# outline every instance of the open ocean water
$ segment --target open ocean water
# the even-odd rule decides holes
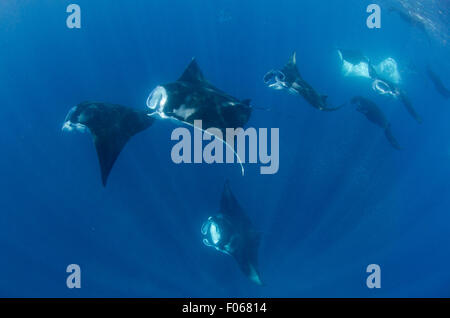
[[[136,0],[126,1],[90,0],[1,0],[0,13],[0,297],[450,297],[450,101],[439,94],[425,72],[428,64],[450,88],[449,32],[450,6],[449,0],[379,1],[382,9],[382,28],[368,29],[366,7],[376,1],[346,0],[326,1],[304,0]],[[173,122],[161,120],[129,141],[115,164],[106,187],[102,187],[96,153],[89,134],[67,133],[60,131],[69,108],[85,100],[105,101],[145,110],[147,97],[155,86],[176,80],[194,56],[208,81],[240,100],[250,98],[255,108],[247,126],[259,128],[279,128],[280,162],[278,174],[260,175],[259,165],[247,164],[244,177],[237,164],[174,164],[171,159]],[[201,223],[218,211],[222,189],[227,178],[236,197],[262,238],[259,250],[259,269],[264,286],[255,285],[243,275],[233,258],[202,244]],[[369,122],[350,103],[336,112],[319,112],[301,98],[266,88],[262,79],[268,70],[282,67],[295,50],[300,73],[319,93],[328,95],[330,104],[337,106],[360,94],[374,100],[387,116],[402,150],[398,152],[388,144],[382,130]],[[398,63],[401,85],[424,122],[418,125],[400,102],[375,93],[367,79],[343,76],[337,48],[359,49],[376,62],[391,56]],[[71,289],[66,287],[66,266],[77,263],[81,269],[81,289]],[[81,29],[68,29],[66,7],[73,2],[81,7]],[[385,9],[392,4],[423,19],[426,31],[407,23],[399,14]],[[378,264],[381,269],[381,288],[369,289],[366,285],[368,264]]]

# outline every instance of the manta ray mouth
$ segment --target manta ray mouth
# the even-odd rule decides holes
[[[82,133],[89,131],[88,127],[85,125],[78,123],[74,123],[69,120],[63,123],[62,131],[65,131],[70,132],[74,130],[75,130]]]
[[[166,104],[168,99],[168,95],[166,89],[162,86],[157,86],[150,94],[148,98],[147,99],[146,105],[151,109],[156,111],[162,118],[166,118],[167,117],[164,112],[164,108]]]
[[[286,77],[284,73],[280,71],[276,70],[272,70],[265,74],[265,75],[263,79],[264,83],[270,88],[272,88],[276,90],[281,90],[287,88],[287,86],[285,82]]]
[[[205,245],[210,246],[216,246],[219,242],[221,238],[221,231],[217,223],[215,222],[214,221],[212,217],[209,217],[207,221],[202,225],[202,227],[201,231],[204,236],[204,237],[203,241]]]
[[[66,117],[64,123],[62,127],[62,131],[65,131],[70,132],[74,130],[75,130],[82,133],[89,131],[89,128],[85,125],[78,122],[72,122],[71,120],[77,110],[77,106],[75,106],[71,108]]]
[[[222,247],[218,244],[223,242],[222,230],[219,224],[215,221],[213,217],[209,217],[207,221],[202,225],[201,232],[203,236],[203,242],[207,247],[212,247],[221,252],[229,255],[232,251],[230,244],[230,242]]]
[[[372,84],[372,89],[378,93],[382,95],[390,95],[394,97],[398,96],[398,93],[392,90],[390,86],[385,82],[381,80],[377,79],[378,80],[374,80]]]

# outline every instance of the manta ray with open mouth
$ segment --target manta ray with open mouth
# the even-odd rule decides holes
[[[62,130],[70,131],[75,130],[83,132],[88,130],[91,134],[97,151],[100,166],[103,185],[105,186],[112,167],[125,145],[131,137],[151,126],[157,118],[163,120],[170,119],[200,129],[194,125],[194,121],[201,120],[203,132],[211,134],[209,128],[217,128],[225,135],[226,128],[242,128],[249,121],[252,111],[249,100],[239,100],[218,89],[206,80],[195,59],[193,59],[182,75],[177,81],[156,87],[151,93],[147,100],[147,109],[137,110],[120,105],[101,102],[84,102],[72,108],[67,115]],[[232,149],[241,167],[242,175],[244,171],[242,162],[236,152]],[[231,147],[217,135],[214,135],[229,147]]]
[[[280,70],[270,70],[264,77],[264,83],[270,88],[277,90],[284,90],[294,95],[302,96],[310,105],[319,110],[324,111],[335,111],[346,105],[344,104],[338,107],[329,107],[327,103],[328,95],[321,95],[315,91],[311,85],[303,79],[298,69],[296,61],[296,52],[294,52],[285,66]]]
[[[259,285],[262,285],[258,268],[258,252],[261,240],[261,233],[255,230],[250,220],[241,207],[232,192],[228,181],[226,181],[222,194],[219,213],[208,218],[203,224],[201,230],[204,245],[214,248],[220,252],[231,256],[235,259],[243,273],[253,282]]]

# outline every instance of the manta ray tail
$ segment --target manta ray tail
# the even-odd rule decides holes
[[[66,118],[63,129],[70,131],[74,129],[85,131],[86,127],[91,133],[97,153],[101,171],[102,185],[106,186],[108,177],[115,162],[124,147],[131,137],[152,125],[154,119],[150,117],[144,112],[134,110],[130,108],[119,105],[105,103],[91,102],[84,102],[72,108]]]
[[[393,135],[391,129],[390,125],[388,125],[385,129],[385,135],[388,140],[392,146],[393,147],[398,150],[399,150],[403,149],[401,147]]]
[[[216,135],[213,134],[209,132],[208,131],[196,126],[197,125],[187,124],[190,126],[194,127],[194,129],[197,129],[208,135],[213,136],[218,140],[222,142],[225,146],[231,150],[236,157],[239,164],[241,168],[241,173],[243,177],[245,175],[245,171],[242,160],[241,159],[238,154],[233,148],[233,147],[224,140]]]

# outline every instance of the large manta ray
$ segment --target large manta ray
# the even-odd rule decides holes
[[[100,165],[103,184],[105,186],[110,172],[117,158],[125,145],[131,137],[152,125],[155,119],[171,119],[192,126],[197,119],[202,121],[201,129],[205,131],[209,128],[217,128],[224,134],[226,128],[242,128],[248,121],[251,115],[252,109],[250,105],[250,100],[241,101],[216,88],[205,79],[194,58],[181,77],[175,82],[156,87],[150,95],[147,101],[148,109],[141,111],[119,105],[100,102],[84,102],[72,108],[67,115],[62,130],[77,130],[83,132],[87,130],[91,133],[97,152]],[[242,161],[237,157],[243,173]],[[232,148],[222,140],[227,146]],[[233,152],[237,155],[233,148]]]
[[[205,130],[213,127],[222,130],[225,136],[225,128],[232,128],[243,127],[249,120],[252,110],[250,106],[250,100],[245,100],[241,101],[216,88],[206,80],[196,61],[192,61],[179,79],[175,82],[156,87],[150,94],[147,100],[147,106],[154,111],[152,115],[157,115],[163,119],[168,118],[173,119],[194,126],[194,120],[202,120],[202,126]]]
[[[149,115],[165,119],[171,119],[191,126],[213,135],[220,140],[233,151],[241,166],[242,174],[244,174],[244,169],[241,160],[233,148],[222,139],[226,134],[226,128],[239,128],[244,126],[249,120],[252,110],[249,99],[241,101],[236,98],[229,95],[215,87],[206,80],[195,59],[193,59],[180,78],[175,82],[157,86],[150,94],[147,100],[147,106],[154,112]],[[210,128],[216,128],[220,130],[222,136],[206,130]],[[194,122],[198,120],[202,120],[202,127],[197,127]]]
[[[107,180],[110,172],[116,160],[123,148],[132,136],[150,127],[155,119],[149,116],[147,111],[140,111],[120,105],[100,102],[82,102],[71,109],[67,115],[63,126],[63,130],[68,131],[76,130],[81,132],[90,131],[92,136],[97,153],[101,171],[102,184],[106,186]]]
[[[304,80],[300,74],[296,62],[296,52],[294,52],[287,63],[282,70],[270,70],[264,77],[264,83],[270,88],[277,90],[286,90],[292,94],[302,96],[310,105],[319,110],[324,111],[335,111],[339,109],[344,105],[332,108],[327,105],[327,100],[328,96],[318,94],[309,83]]]
[[[221,252],[233,256],[243,273],[252,281],[257,284],[262,285],[258,269],[258,251],[260,243],[260,233],[254,230],[251,223],[231,191],[228,180],[225,184],[221,200],[219,214],[209,217],[207,221],[203,224],[201,231],[203,236],[203,243],[208,246],[212,247]]]
[[[380,127],[384,129],[385,135],[388,140],[393,147],[398,150],[402,150],[399,144],[393,135],[391,130],[391,126],[388,120],[385,115],[382,111],[375,103],[368,99],[360,96],[355,96],[357,97],[352,98],[351,103],[355,105],[358,112],[362,113],[371,122]]]

